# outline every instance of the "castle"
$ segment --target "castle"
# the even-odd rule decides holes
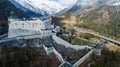
[[[31,35],[41,34],[42,35],[48,35],[48,36],[52,34],[51,32],[52,30],[51,22],[51,18],[39,18],[25,19],[19,19],[14,16],[10,17],[9,16],[8,22],[9,20],[9,25],[8,23],[9,27],[8,38],[16,37],[20,36]]]

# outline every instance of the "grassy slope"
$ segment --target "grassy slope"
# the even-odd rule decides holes
[[[77,26],[85,28],[92,29],[94,31],[98,32],[102,35],[115,39],[120,41],[120,33],[119,35],[120,31],[119,28],[120,30],[120,21],[119,17],[120,11],[116,11],[118,10],[115,11],[115,8],[118,9],[120,9],[116,7],[110,6],[106,6],[104,5],[96,9],[92,10],[88,12],[83,16],[82,17],[78,16],[77,17],[78,22],[83,21],[83,23],[79,24],[77,24]],[[107,11],[110,17],[108,19],[104,18],[103,17],[103,12],[106,11]],[[100,19],[98,18],[102,19],[101,22],[97,22],[96,20]]]

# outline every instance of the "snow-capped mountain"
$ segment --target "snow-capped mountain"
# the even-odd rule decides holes
[[[95,8],[98,4],[102,4],[115,5],[119,5],[120,3],[117,2],[120,2],[120,0],[8,0],[18,8],[25,12],[27,15],[34,16],[41,16],[52,15],[62,13],[68,10],[71,10],[69,11],[74,12],[81,9],[85,9],[83,8],[94,6]]]
[[[115,6],[120,5],[120,2],[116,3],[112,4]]]
[[[77,2],[72,8],[70,11],[70,12],[74,12],[78,10],[87,8],[92,7],[98,7],[102,4],[104,4],[112,6],[119,5],[120,4],[120,0],[77,0]]]
[[[78,10],[83,9],[87,7],[89,7],[95,5],[96,2],[98,2],[98,0],[77,0],[77,2],[70,10],[70,12],[74,12]]]
[[[65,10],[72,8],[73,6],[77,1],[78,0],[8,0],[18,8],[22,10],[27,13],[29,13],[29,12],[43,15],[53,15],[61,11],[67,9]]]

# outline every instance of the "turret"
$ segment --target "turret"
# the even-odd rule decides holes
[[[13,11],[10,12],[10,17],[8,19],[9,22],[13,21],[19,18],[16,16],[15,17],[15,12]]]

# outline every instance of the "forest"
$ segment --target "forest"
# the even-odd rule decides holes
[[[54,54],[48,55],[46,55],[46,53],[44,49],[42,48],[44,47],[38,47],[40,48],[34,47],[32,47],[28,46],[23,48],[13,47],[3,46],[0,50],[0,67],[57,67],[60,63],[59,61]]]
[[[119,51],[113,52],[115,51],[110,51],[107,49],[103,49],[102,54],[100,57],[95,56],[93,53],[92,58],[94,60],[94,64],[90,67],[120,67],[120,52]]]

